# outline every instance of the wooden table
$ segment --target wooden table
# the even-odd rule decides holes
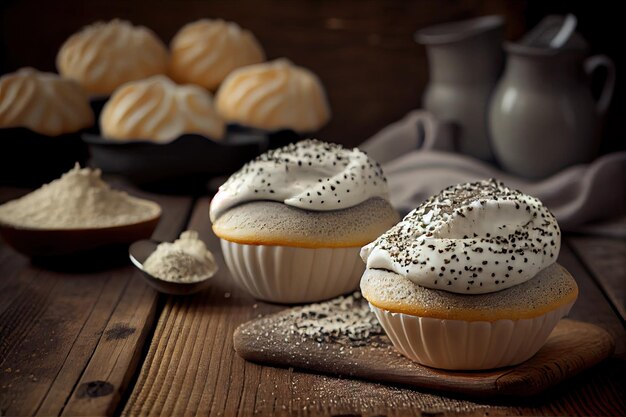
[[[154,238],[170,241],[186,228],[197,230],[219,258],[220,270],[210,290],[191,297],[170,297],[159,295],[146,285],[124,257],[82,260],[71,267],[55,264],[34,264],[0,241],[0,415],[151,415],[335,415],[422,415],[426,416],[469,415],[625,415],[626,334],[624,324],[626,317],[626,241],[584,236],[566,236],[559,261],[572,272],[580,288],[580,296],[569,317],[601,325],[615,336],[617,343],[615,355],[607,361],[540,397],[520,402],[478,401],[441,394],[258,365],[241,360],[233,351],[231,333],[241,322],[285,308],[256,301],[234,286],[224,264],[216,237],[212,234],[208,217],[208,199],[159,195],[133,192],[161,203],[165,212]],[[0,188],[0,203],[22,194],[23,190]]]

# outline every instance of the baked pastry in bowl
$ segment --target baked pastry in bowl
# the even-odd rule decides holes
[[[397,221],[398,215],[388,201],[386,180],[379,165],[358,149],[346,149],[338,145],[308,139],[264,154],[247,164],[223,185],[211,203],[210,212],[214,232],[219,237],[227,265],[234,280],[256,298],[279,303],[298,303],[319,301],[354,290],[365,267],[358,258],[360,246],[375,239]]]
[[[190,192],[205,191],[207,180],[213,176],[230,173],[261,151],[259,143],[229,141],[224,140],[224,124],[215,111],[211,94],[198,85],[178,85],[166,77],[161,75],[127,83],[117,89],[105,106],[100,118],[100,128],[102,135],[84,134],[83,138],[91,147],[93,163],[107,173],[121,174],[140,185],[160,191]]]
[[[361,280],[361,290],[395,347],[404,355],[422,364],[437,368],[456,370],[482,370],[518,364],[532,357],[541,347],[560,318],[567,314],[577,298],[578,288],[572,276],[556,262],[560,246],[560,231],[555,218],[538,199],[510,189],[496,179],[449,187],[411,212],[399,223],[363,249],[360,254],[368,266]]]
[[[258,41],[250,31],[243,29],[233,22],[229,22],[219,19],[202,19],[186,25],[175,35],[170,44],[169,76],[179,83],[191,83],[199,85],[214,92],[228,74],[237,68],[262,62],[266,59],[264,52]]]
[[[127,83],[117,89],[105,106],[100,117],[100,129],[104,138],[121,141],[144,140],[160,143],[168,143],[187,133],[196,133],[215,140],[221,139],[224,134],[224,124],[215,111],[211,94],[196,85],[177,85],[165,76],[154,76],[147,79]]]
[[[223,82],[216,95],[216,106],[218,113],[228,123],[230,131],[267,134],[279,144],[307,137],[324,126],[329,121],[331,114],[324,87],[318,77],[308,69],[296,66],[285,58],[269,62],[245,67],[233,71]]]
[[[108,96],[118,87],[124,83],[149,77],[158,74],[164,74],[167,69],[168,52],[165,46],[151,30],[142,26],[134,26],[128,21],[115,19],[109,22],[97,22],[85,27],[67,39],[60,49],[57,55],[57,68],[61,75],[78,81],[92,96]]]
[[[52,73],[40,72],[31,68],[23,68],[14,73],[7,74],[0,77],[0,132],[2,147],[0,154],[0,183],[27,186],[35,186],[52,180],[68,170],[77,162],[84,162],[87,157],[87,149],[80,139],[80,132],[92,126],[94,121],[86,92],[75,82]]]

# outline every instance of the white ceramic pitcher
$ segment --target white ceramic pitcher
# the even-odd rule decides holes
[[[512,173],[532,179],[544,178],[572,165],[591,161],[598,153],[602,121],[611,101],[615,82],[615,70],[613,62],[603,55],[588,57],[586,48],[554,49],[532,47],[520,44],[507,44],[505,48],[508,54],[505,71],[495,91],[490,105],[489,122],[491,142],[496,158],[503,168]],[[598,67],[606,67],[607,75],[602,92],[597,100],[593,97],[590,84],[590,76]]]
[[[501,16],[491,15],[468,20],[432,26],[416,32],[416,40],[426,46],[430,79],[423,96],[423,107],[434,114],[440,121],[453,123],[457,126],[456,151],[487,161],[493,161],[493,156],[488,136],[487,115],[489,100],[502,70],[503,56],[502,45],[504,20]]]

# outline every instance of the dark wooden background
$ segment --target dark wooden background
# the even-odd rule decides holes
[[[580,32],[591,42],[594,51],[608,54],[615,60],[618,68],[618,89],[609,118],[603,149],[607,151],[626,148],[624,123],[618,118],[625,113],[624,90],[620,69],[624,64],[624,50],[620,34],[622,15],[617,9],[620,2],[598,1],[446,0],[403,1],[399,0],[63,0],[54,1],[19,0],[1,0],[0,7],[0,72],[5,73],[24,66],[32,66],[42,70],[54,70],[56,52],[65,39],[83,26],[97,20],[106,20],[117,17],[150,27],[167,43],[184,23],[205,17],[220,18],[235,21],[254,32],[264,46],[269,58],[287,57],[296,63],[310,68],[320,76],[327,88],[334,116],[332,121],[320,134],[320,138],[354,146],[419,105],[428,76],[424,49],[413,41],[413,33],[418,29],[432,24],[493,13],[503,14],[507,20],[506,35],[508,39],[517,39],[547,14],[573,12],[578,15]]]

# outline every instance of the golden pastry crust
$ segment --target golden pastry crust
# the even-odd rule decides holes
[[[429,289],[418,285],[394,272],[376,269],[367,269],[361,280],[361,290],[363,295],[372,305],[391,312],[423,317],[471,321],[494,321],[504,319],[516,320],[535,318],[577,299],[578,291],[577,284],[569,272],[561,266],[555,263],[540,272],[530,280],[510,288],[497,292],[474,295],[458,294],[446,291]]]
[[[57,68],[62,75],[76,80],[90,93],[96,95],[107,95],[112,93],[116,88],[124,83],[149,77],[158,74],[163,74],[167,71],[168,54],[166,46],[150,29],[142,26],[133,26],[130,22],[116,19],[109,22],[97,22],[85,27],[66,40],[57,54]]]
[[[388,201],[381,198],[372,198],[356,206],[341,210],[325,211],[312,211],[291,207],[280,202],[264,201],[257,201],[243,204],[230,209],[220,216],[213,225],[213,230],[218,237],[235,243],[257,245],[269,245],[314,248],[359,247],[372,241],[398,221],[398,214]]]
[[[24,127],[43,135],[54,136],[76,132],[82,129],[92,126],[94,121],[93,113],[89,105],[89,99],[86,93],[79,84],[72,80],[61,77],[56,74],[37,71],[31,68],[23,68],[18,71],[0,77],[0,127],[4,128],[17,127]]]
[[[305,68],[294,65],[286,59],[279,59],[274,61],[243,67],[232,72],[223,82],[216,95],[216,108],[221,117],[229,123],[236,123],[244,126],[271,131],[287,129],[303,133],[316,131],[330,120],[330,109],[324,88],[319,78],[312,72]]]
[[[210,93],[197,85],[178,85],[165,76],[159,75],[143,80],[129,82],[117,89],[105,106],[100,116],[100,124],[103,136],[110,139],[122,140],[145,139],[161,143],[167,143],[186,133],[196,133],[215,139],[222,139],[225,129],[223,121],[217,116]]]
[[[179,83],[193,83],[214,91],[230,72],[244,66],[260,63],[265,60],[265,54],[260,44],[251,32],[240,27],[236,23],[224,21],[220,19],[202,19],[186,25],[175,35],[170,44],[171,52],[169,67],[169,75]]]

